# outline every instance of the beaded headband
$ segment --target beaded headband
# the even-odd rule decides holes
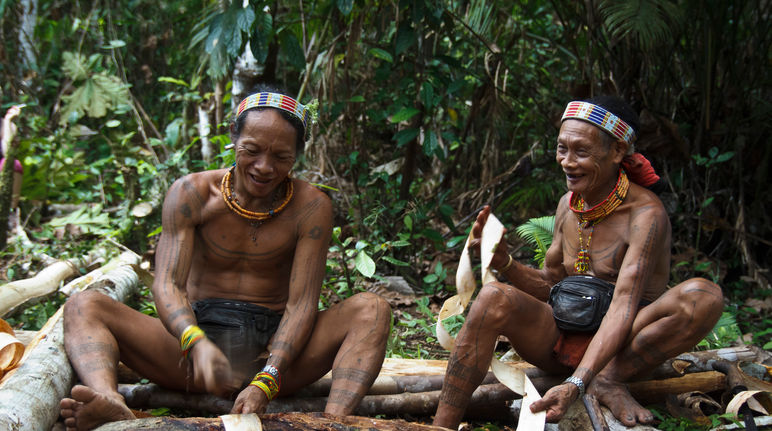
[[[307,126],[307,121],[309,117],[309,113],[308,108],[289,96],[276,93],[266,92],[261,92],[250,95],[241,101],[237,110],[237,117],[241,115],[246,110],[257,107],[271,107],[283,110],[288,112],[301,120],[304,130]]]
[[[626,142],[630,145],[634,143],[636,136],[632,127],[615,115],[600,106],[591,103],[578,101],[573,101],[568,104],[562,117],[561,121],[568,119],[579,119],[587,121],[603,129],[617,138]]]

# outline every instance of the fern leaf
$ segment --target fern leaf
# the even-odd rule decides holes
[[[551,244],[554,231],[554,216],[543,216],[545,217],[531,218],[525,223],[516,228],[516,233],[533,248],[535,255],[534,260],[542,267],[547,250]]]

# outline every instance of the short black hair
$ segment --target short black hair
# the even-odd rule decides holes
[[[296,116],[284,110],[271,107],[254,107],[246,110],[237,117],[232,120],[231,139],[234,144],[239,137],[244,125],[246,117],[250,111],[260,111],[268,109],[273,109],[280,113],[281,116],[291,124],[296,131],[296,154],[300,154],[304,151],[305,143],[305,128],[302,121]],[[252,89],[248,95],[263,92],[269,92],[288,95],[287,91],[275,85],[269,84],[259,84]]]

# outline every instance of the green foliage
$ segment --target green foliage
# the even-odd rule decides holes
[[[725,311],[709,334],[697,344],[696,348],[707,350],[728,347],[737,341],[742,335],[735,318],[733,314]]]
[[[51,298],[33,305],[28,306],[19,312],[17,312],[11,317],[5,320],[13,327],[27,330],[36,331],[41,329],[49,319],[50,317],[54,315],[67,299],[63,294],[57,293]]]
[[[683,13],[676,3],[666,0],[603,0],[599,8],[609,32],[613,37],[620,38],[628,37],[637,41],[644,50],[667,41],[671,38],[671,25],[679,26]]]
[[[650,408],[655,417],[661,422],[657,425],[657,429],[667,431],[705,431],[716,428],[723,425],[730,424],[739,424],[734,415],[730,413],[718,414],[714,414],[707,417],[704,423],[696,423],[686,418],[670,416],[667,412],[657,408]]]
[[[545,216],[544,217],[532,218],[525,223],[517,227],[516,231],[519,236],[532,246],[535,254],[534,259],[540,267],[543,267],[546,253],[552,241],[554,230],[555,216]]]
[[[125,113],[128,109],[129,98],[127,88],[117,76],[111,75],[104,71],[98,71],[103,57],[99,54],[93,54],[87,59],[79,53],[73,53],[68,51],[63,53],[63,64],[62,69],[67,76],[74,81],[76,88],[73,92],[62,97],[65,103],[61,115],[60,124],[74,123],[84,115],[94,118],[104,117],[110,110],[114,110],[118,113]]]
[[[105,234],[111,231],[111,221],[106,213],[103,212],[100,204],[92,207],[83,206],[66,216],[52,219],[48,224],[52,229],[62,228],[66,228],[68,225],[79,228],[83,233],[100,235]]]

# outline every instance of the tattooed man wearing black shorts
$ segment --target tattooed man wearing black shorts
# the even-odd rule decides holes
[[[320,313],[318,306],[332,227],[332,205],[328,197],[313,186],[289,175],[296,158],[303,148],[309,111],[294,99],[274,91],[261,91],[243,99],[231,128],[236,162],[232,168],[194,173],[177,180],[168,191],[163,207],[161,237],[156,250],[155,279],[152,290],[160,319],[149,317],[97,292],[81,292],[65,304],[65,348],[81,382],[60,405],[67,429],[91,429],[105,422],[134,418],[117,389],[116,368],[119,360],[153,382],[170,389],[236,397],[232,413],[263,412],[270,400],[279,394],[290,394],[332,370],[333,381],[326,410],[329,414],[351,414],[379,372],[384,357],[391,316],[389,304],[374,294],[358,294]]]

